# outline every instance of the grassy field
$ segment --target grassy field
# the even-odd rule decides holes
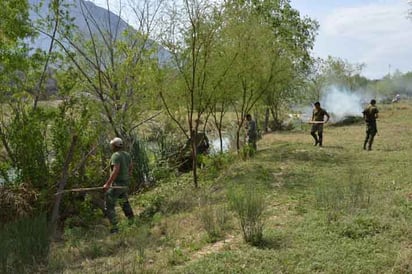
[[[366,128],[362,122],[344,126],[327,125],[325,129],[324,148],[313,147],[308,125],[299,130],[265,135],[258,143],[259,150],[254,158],[243,161],[234,156],[219,157],[209,162],[201,172],[200,189],[193,189],[188,176],[173,177],[157,188],[132,198],[132,202],[140,217],[136,224],[130,225],[123,219],[120,234],[109,236],[107,223],[97,224],[89,230],[75,228],[67,229],[63,241],[53,245],[50,260],[50,273],[412,273],[412,171],[410,167],[412,151],[412,104],[403,102],[398,104],[380,106],[379,132],[372,151],[364,151],[362,147]],[[237,188],[256,196],[254,207],[264,208],[261,218],[263,232],[259,243],[248,244],[244,240],[238,216],[232,202]]]

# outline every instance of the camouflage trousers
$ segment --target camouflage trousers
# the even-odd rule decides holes
[[[112,228],[117,228],[118,221],[115,209],[116,204],[119,199],[120,204],[125,215],[129,220],[133,219],[134,215],[133,211],[128,200],[128,188],[116,189],[111,188],[107,191],[105,195],[106,205],[106,215],[108,218],[112,226]]]
[[[256,137],[249,137],[247,141],[248,141],[248,146],[254,150],[255,153],[257,149],[257,143],[256,145],[257,139]]]
[[[315,141],[315,146],[317,145],[322,146],[323,144],[323,124],[313,124],[311,128],[311,132],[310,132]],[[317,135],[315,134],[318,133]]]
[[[364,143],[364,149],[366,149],[366,145],[368,145],[368,146],[369,151],[372,147],[372,143],[373,145],[374,138],[377,133],[377,128],[376,121],[367,121],[366,126],[366,135]]]

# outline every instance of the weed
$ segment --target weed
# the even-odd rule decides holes
[[[168,258],[168,263],[173,266],[179,265],[184,263],[188,258],[185,255],[182,249],[178,246],[171,251],[171,252]]]
[[[225,230],[227,227],[229,216],[226,206],[219,206],[205,205],[200,210],[199,216],[203,226],[207,233],[209,242],[215,242],[223,238]]]
[[[48,256],[50,243],[49,234],[49,227],[45,213],[44,214],[34,218],[28,218],[22,219],[14,223],[10,223],[4,226],[0,231],[0,241],[2,244],[2,250],[0,253],[0,273],[24,273],[32,271],[38,267],[46,264]]]
[[[264,195],[262,190],[255,186],[249,185],[236,188],[232,187],[229,191],[228,195],[228,199],[232,209],[236,214],[239,219],[241,228],[243,233],[243,237],[246,242],[254,245],[258,245],[262,242],[263,236],[263,213],[266,207],[266,203]]]

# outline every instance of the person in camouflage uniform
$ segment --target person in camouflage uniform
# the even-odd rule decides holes
[[[256,121],[253,120],[251,114],[247,114],[246,117],[246,126],[247,134],[246,132],[247,141],[248,145],[252,150],[250,154],[254,154],[257,150],[257,146],[256,142],[258,137],[257,127],[256,125]]]
[[[323,124],[328,122],[330,118],[330,116],[326,110],[322,108],[321,107],[319,102],[315,102],[317,103],[314,103],[314,107],[312,115],[311,124],[312,122],[311,134],[315,141],[314,146],[320,145],[320,148],[323,144]],[[326,116],[326,120],[324,120],[324,116]],[[315,134],[317,133],[318,135]]]
[[[363,149],[366,150],[366,149],[371,150],[375,135],[377,134],[377,127],[376,120],[378,117],[379,110],[376,106],[376,100],[372,99],[369,104],[363,111],[363,116],[366,123],[366,137],[364,141]]]
[[[123,146],[123,142],[122,139],[115,137],[110,143],[113,153],[110,160],[111,173],[109,178],[106,182],[103,187],[105,191],[106,205],[106,214],[111,224],[111,233],[118,233],[118,228],[117,226],[118,222],[115,209],[116,202],[119,200],[125,216],[131,221],[135,216],[128,200],[128,187],[130,183],[130,176],[132,169],[132,162],[130,154],[127,152],[122,150]],[[124,188],[110,188],[113,186],[120,186]]]

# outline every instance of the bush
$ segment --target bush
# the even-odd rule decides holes
[[[265,198],[263,192],[260,188],[255,185],[244,186],[230,189],[228,195],[228,199],[231,207],[235,212],[239,219],[241,228],[243,233],[244,240],[248,243],[254,245],[258,245],[262,243],[263,235],[263,213],[266,207],[266,203]]]

